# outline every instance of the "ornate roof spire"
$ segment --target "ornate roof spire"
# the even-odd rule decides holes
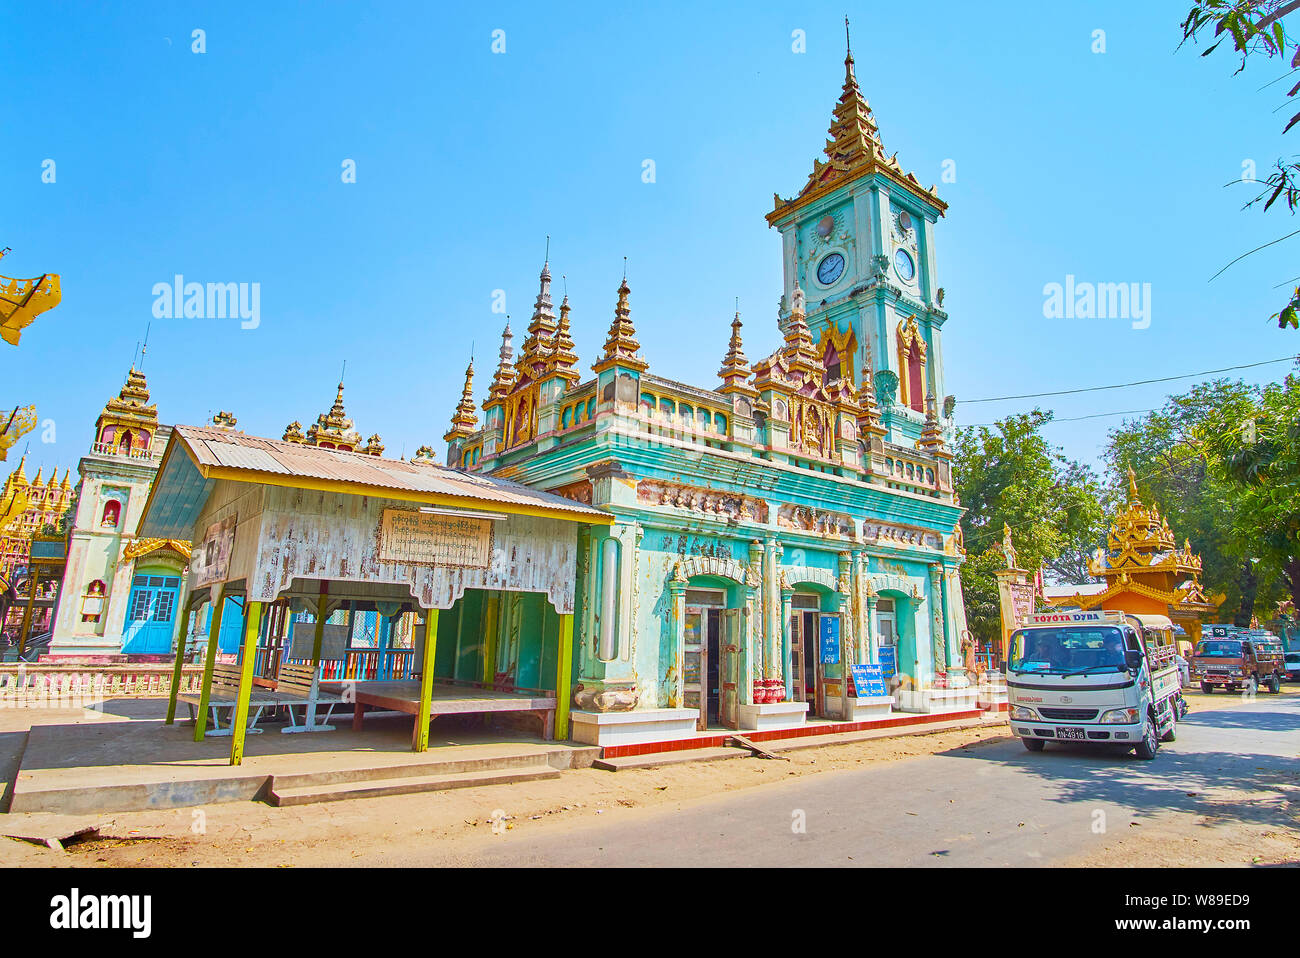
[[[521,347],[521,356],[517,366],[521,373],[536,372],[533,368],[546,360],[555,347],[554,338],[557,327],[550,290],[551,278],[548,259],[543,265],[539,278],[539,293],[535,302],[534,311],[527,330],[529,335]]]
[[[1129,487],[1128,500],[1130,503],[1138,500],[1138,492],[1136,486],[1134,469],[1130,466],[1127,471],[1129,482]]]
[[[346,416],[343,401],[344,384],[341,380],[337,387],[336,398],[328,414],[319,415],[316,422],[308,430],[305,438],[308,443],[328,448],[339,448],[349,451],[355,449],[361,442],[361,435],[353,429],[353,421]],[[286,441],[296,441],[289,438],[289,430],[286,430]]]
[[[625,275],[618,290],[618,301],[615,312],[615,318],[611,325],[604,347],[603,357],[592,367],[594,372],[598,373],[617,365],[640,372],[648,369],[648,363],[638,355],[639,344],[635,338],[635,329],[630,319],[630,307],[628,301],[630,290]]]
[[[781,350],[791,368],[813,369],[822,366],[822,361],[813,343],[810,331],[806,321],[805,308],[805,295],[797,281],[792,296],[792,308],[790,316],[785,326],[785,347]]]
[[[581,377],[577,369],[578,357],[574,351],[575,345],[571,335],[569,315],[571,311],[567,294],[562,299],[559,324],[553,342],[553,348],[550,358],[549,367],[566,382],[566,387],[573,387]]]
[[[70,469],[65,469],[65,474],[63,479],[60,484],[60,487],[65,490],[71,489],[71,485],[69,480],[70,474]]]
[[[884,158],[884,150],[871,108],[862,94],[855,76],[854,61],[849,43],[849,24],[846,16],[846,43],[845,78],[841,96],[835,108],[825,152],[831,163],[839,168],[846,168],[871,155]]]
[[[725,394],[739,394],[755,398],[759,393],[750,383],[751,369],[743,350],[741,335],[742,324],[738,309],[731,324],[732,331],[728,350],[721,368],[718,373],[724,384],[718,391]]]
[[[499,360],[489,392],[488,400],[484,405],[485,409],[502,401],[510,392],[516,380],[517,376],[513,364],[512,331],[507,316],[507,323],[502,333],[502,345],[499,352]]]
[[[478,424],[478,420],[473,395],[473,363],[471,359],[466,371],[462,397],[451,420],[451,429],[444,435],[444,439],[449,442],[456,438],[468,436],[474,432]]]
[[[926,398],[926,417],[925,422],[918,445],[929,452],[937,458],[952,459],[952,454],[945,443],[939,423],[936,398],[932,392]]]

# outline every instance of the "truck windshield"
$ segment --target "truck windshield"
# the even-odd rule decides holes
[[[1125,656],[1122,634],[1118,628],[1099,626],[1022,629],[1013,634],[1008,665],[1012,672],[1068,673],[1084,670],[1119,671],[1125,668]]]
[[[1223,640],[1201,641],[1196,650],[1195,655],[1207,657],[1225,657],[1236,658],[1242,656],[1242,645],[1241,641]]]

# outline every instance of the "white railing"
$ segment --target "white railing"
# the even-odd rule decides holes
[[[167,663],[135,665],[131,664],[93,666],[79,665],[51,665],[39,663],[0,663],[0,707],[31,706],[57,707],[62,703],[74,704],[79,701],[119,698],[164,698],[169,696],[174,666]],[[184,665],[182,671],[180,692],[199,693],[203,669],[201,665]]]
[[[92,452],[97,455],[111,456],[121,458],[144,460],[159,458],[149,449],[125,449],[112,443],[96,442],[92,444]]]

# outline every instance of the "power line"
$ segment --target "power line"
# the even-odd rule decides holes
[[[1098,418],[1103,418],[1124,415],[1153,413],[1155,409],[1138,409],[1132,410],[1094,414],[1076,417],[1054,418],[1049,422],[1042,425],[1048,425],[1061,422],[1070,422]],[[1000,425],[996,423],[985,423],[969,424],[962,428],[991,427]]]
[[[1191,454],[1176,460],[1163,467],[1138,475],[1135,470],[1135,481],[1143,481],[1157,477],[1202,456],[1200,449]],[[986,530],[971,537],[972,543],[998,538],[1002,534],[996,530]],[[1025,526],[1034,524],[1036,520],[1025,520],[1008,527],[1014,530]],[[1234,429],[1229,430],[1229,434],[1237,434],[1244,430],[1247,424],[1243,424]],[[1062,511],[1069,512],[1076,507],[1067,506]],[[967,552],[971,551],[968,545]]]
[[[1300,356],[1289,356],[1277,359],[1173,376],[1116,384],[1029,394],[1005,396],[961,401],[965,404],[971,404],[1058,396],[1117,389],[1172,381],[1238,370],[1246,369],[1283,362],[1297,361]]]

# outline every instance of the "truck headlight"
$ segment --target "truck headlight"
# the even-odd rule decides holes
[[[1023,720],[1038,720],[1038,716],[1034,709],[1021,706],[1015,706],[1011,708],[1010,719]]]
[[[1100,724],[1136,724],[1138,720],[1139,710],[1135,708],[1123,708],[1105,711],[1099,719]]]

